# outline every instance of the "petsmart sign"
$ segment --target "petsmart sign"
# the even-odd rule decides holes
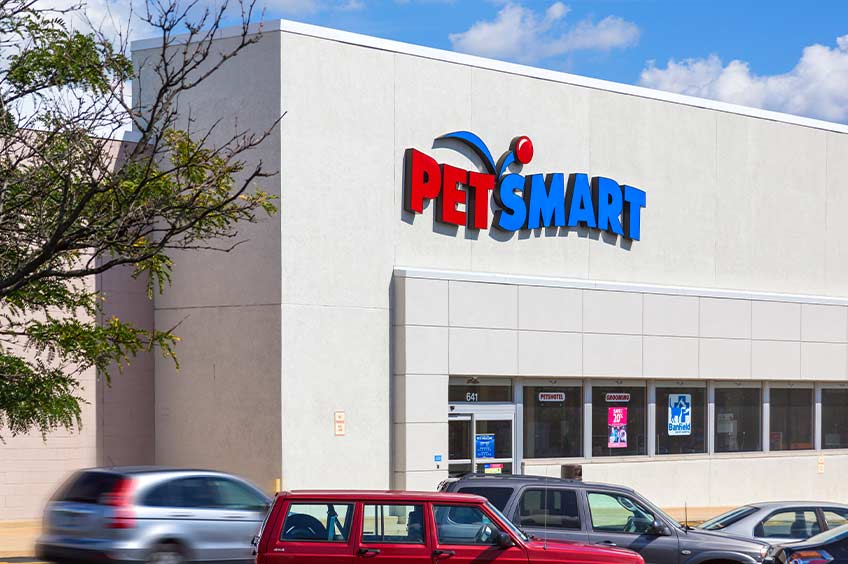
[[[523,175],[510,172],[509,165],[520,166],[530,164],[534,155],[534,145],[527,136],[513,138],[509,148],[496,163],[489,148],[477,135],[467,131],[458,131],[440,136],[436,141],[453,143],[472,151],[480,158],[482,171],[471,171],[438,162],[427,154],[412,148],[406,149],[404,168],[404,207],[410,213],[421,214],[427,201],[434,201],[435,219],[439,222],[481,230],[489,227],[490,198],[494,198],[496,207],[490,223],[493,227],[506,232],[547,227],[585,227],[607,232],[632,240],[641,240],[641,210],[646,207],[646,192],[602,176],[590,178],[587,174],[558,172]]]

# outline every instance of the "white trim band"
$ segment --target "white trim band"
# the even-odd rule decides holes
[[[645,293],[650,294],[675,295],[760,301],[769,301],[808,304],[848,306],[848,298],[795,294],[759,292],[665,285],[661,285],[580,279],[531,276],[478,272],[453,271],[405,267],[395,267],[394,275],[400,277],[516,285],[557,287],[579,289]]]

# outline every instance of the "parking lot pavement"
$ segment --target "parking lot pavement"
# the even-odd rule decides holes
[[[40,533],[41,525],[41,520],[26,520],[24,521],[6,521],[0,522],[0,562],[29,562],[34,560],[33,556],[25,557],[34,553],[35,540]],[[25,560],[20,560],[23,556]]]

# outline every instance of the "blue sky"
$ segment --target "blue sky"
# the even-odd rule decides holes
[[[457,50],[620,82],[646,86],[835,121],[848,122],[848,1],[826,0],[811,1],[601,0],[542,1],[532,0],[268,0],[266,19],[284,18],[445,49]]]
[[[284,18],[417,44],[538,66],[587,76],[848,124],[848,0],[486,0],[255,0],[266,7],[265,20]],[[156,0],[82,0],[92,21],[127,21],[130,3],[138,5]],[[219,0],[176,0],[182,4],[193,1],[200,7],[218,5]],[[41,4],[67,7],[73,0],[38,0]],[[130,31],[134,39],[151,35],[136,24]]]

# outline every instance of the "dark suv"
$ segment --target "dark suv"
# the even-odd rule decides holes
[[[447,480],[439,486],[442,491],[476,494],[485,497],[517,525],[527,533],[539,538],[579,541],[628,548],[639,552],[647,564],[754,564],[763,561],[769,547],[766,543],[711,531],[695,530],[681,525],[630,488],[613,485],[561,479],[518,475],[508,476],[467,475],[461,478]]]

